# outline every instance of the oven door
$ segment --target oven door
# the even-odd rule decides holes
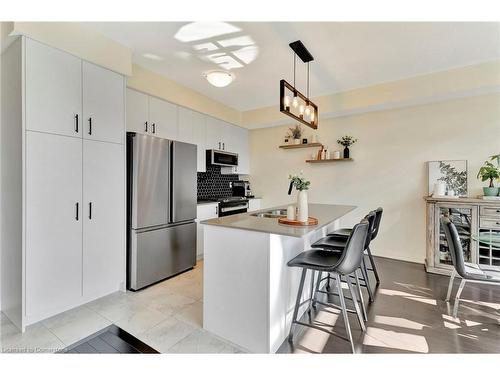
[[[236,202],[229,202],[219,203],[219,217],[222,217],[236,214],[245,213],[248,211],[248,207],[249,207],[248,201],[238,201]]]

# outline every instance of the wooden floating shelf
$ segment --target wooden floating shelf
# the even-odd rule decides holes
[[[316,147],[320,147],[324,146],[320,143],[312,143],[302,144],[302,143],[300,144],[281,145],[280,144],[279,148],[286,149],[296,149],[301,148]]]
[[[341,158],[339,159],[330,159],[312,160],[306,160],[307,163],[324,163],[335,162],[348,161],[352,161],[355,159],[349,158]]]

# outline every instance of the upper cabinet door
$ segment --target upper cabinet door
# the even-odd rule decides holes
[[[83,132],[82,121],[82,62],[79,58],[27,38],[26,43],[26,129],[76,137],[81,137]]]
[[[211,149],[222,150],[223,136],[224,129],[224,125],[222,121],[212,117],[208,116],[206,118],[206,148]]]
[[[36,317],[45,316],[76,306],[81,299],[82,279],[82,139],[29,131],[26,134],[26,282],[26,315]]]
[[[124,170],[125,162],[124,145],[83,140],[83,205],[82,210],[83,234],[83,294],[86,299],[94,299],[118,290],[120,283],[124,281],[126,248],[125,243],[125,174]]]
[[[173,140],[177,140],[178,134],[178,110],[177,106],[163,100],[149,96],[149,117],[151,130],[150,133],[161,138]]]
[[[121,75],[90,63],[83,62],[83,138],[123,144],[125,139],[124,120],[125,115],[124,100],[124,79]]]
[[[149,99],[148,95],[142,93],[131,89],[126,89],[126,125],[127,131],[140,133],[143,134],[149,134],[151,131],[151,127],[148,121],[149,119]]]
[[[178,135],[177,140],[182,142],[191,143],[195,143],[193,137],[193,133],[195,125],[195,112],[189,109],[182,107],[178,107]]]
[[[206,172],[206,131],[205,116],[202,114],[183,107],[179,107],[179,125],[178,129],[179,131],[178,140],[197,145],[197,172]]]

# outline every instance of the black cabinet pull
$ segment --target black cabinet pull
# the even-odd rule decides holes
[[[156,130],[155,132],[156,126],[154,122],[152,125],[152,133],[155,134]]]
[[[221,142],[218,142],[218,149],[221,150]]]
[[[222,143],[222,149],[225,150],[225,143]]]
[[[148,132],[148,123],[146,120],[145,125],[145,131]]]
[[[89,202],[89,215],[88,217],[90,221],[92,218],[92,202]]]
[[[76,213],[75,220],[78,221],[79,219],[79,203],[77,202],[75,203]]]
[[[91,116],[88,120],[89,124],[89,130],[88,134],[91,135],[92,135],[92,120]]]
[[[75,114],[75,132],[78,133],[79,131],[79,115],[77,114]]]

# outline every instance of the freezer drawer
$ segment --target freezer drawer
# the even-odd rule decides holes
[[[161,280],[193,267],[196,261],[196,226],[195,222],[148,231],[132,231],[131,244],[129,254],[129,262],[128,279],[129,289],[137,290]]]

